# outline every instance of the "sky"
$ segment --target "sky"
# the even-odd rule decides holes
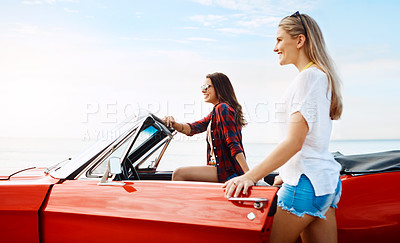
[[[0,137],[67,137],[85,139],[94,139],[130,115],[138,114],[138,110],[148,110],[160,117],[172,114],[178,122],[192,122],[206,116],[212,107],[204,102],[200,89],[208,73],[223,72],[230,78],[239,101],[243,107],[248,124],[243,130],[244,142],[277,142],[278,136],[274,119],[275,105],[298,72],[293,65],[279,66],[277,54],[273,52],[277,27],[280,19],[297,11],[308,14],[316,20],[322,30],[330,54],[336,65],[343,84],[344,110],[341,120],[334,122],[332,140],[372,139],[400,139],[400,72],[399,21],[400,3],[393,1],[346,1],[304,0],[300,1],[256,0],[152,0],[145,1],[127,0],[110,1],[99,0],[2,0],[0,4]]]

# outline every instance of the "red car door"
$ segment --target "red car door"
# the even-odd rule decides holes
[[[339,242],[344,243],[361,242],[365,243],[380,242],[399,242],[400,232],[400,191],[398,187],[400,179],[400,172],[389,172],[387,173],[379,173],[367,175],[352,176],[348,175],[342,177],[343,189],[342,195],[336,211],[336,215],[338,227],[338,238]]]
[[[7,169],[0,171],[0,242],[40,242],[39,229],[39,224],[40,220],[39,215],[39,211],[43,204],[52,185],[58,182],[59,180],[44,176],[43,169],[28,168],[24,170],[11,170],[7,171]]]
[[[215,183],[156,181],[127,181],[125,186],[99,186],[97,181],[82,180],[66,181],[61,184],[54,185],[42,215],[42,242],[104,242],[108,241],[119,242],[266,242],[269,236],[273,217],[267,215],[273,205],[277,187],[252,187],[250,198],[260,197],[269,199],[263,208],[257,210],[251,202],[232,202],[225,198],[221,184]]]

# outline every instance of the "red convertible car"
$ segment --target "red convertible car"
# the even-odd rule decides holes
[[[186,182],[171,182],[171,172],[156,171],[158,166],[175,132],[165,126],[161,120],[150,113],[140,118],[125,122],[111,133],[118,135],[112,140],[101,140],[78,156],[48,168],[0,169],[0,242],[268,242],[276,206],[276,194],[279,188],[270,186],[254,186],[246,197],[226,199],[220,183]],[[337,153],[336,158],[343,166],[342,174],[343,192],[337,213],[339,242],[399,242],[400,232],[400,150],[372,154],[345,156]],[[265,181],[271,183],[275,174],[266,176]]]

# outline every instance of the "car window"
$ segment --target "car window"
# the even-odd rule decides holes
[[[127,154],[126,158],[128,162],[134,164],[134,166],[140,163],[144,163],[144,165],[140,165],[139,168],[151,168],[154,163],[151,162],[156,162],[158,157],[162,150],[159,147],[165,142],[160,142],[167,136],[153,125],[150,125],[139,133],[133,145],[129,148],[129,146],[135,136],[131,135],[129,139],[125,140],[113,153],[106,157],[95,167],[87,173],[87,177],[95,177],[97,178],[103,176],[107,169],[107,162],[109,158],[113,157],[117,157],[123,159],[124,155]],[[158,148],[156,152],[153,154],[153,148]],[[128,153],[125,152],[129,149]]]
[[[162,154],[163,150],[166,145],[165,142],[167,141],[163,140],[156,146],[158,148],[153,152],[154,151],[150,151],[151,153],[143,155],[138,161],[138,169],[155,169],[155,167],[156,163]]]
[[[142,131],[139,135],[137,139],[130,150],[129,149],[128,155],[126,159],[126,163],[131,163],[134,167],[138,167],[138,169],[149,168],[154,168],[155,163],[152,162],[157,162],[157,158],[159,157],[163,150],[164,145],[166,141],[165,138],[168,136],[153,124]]]
[[[132,135],[124,142],[112,153],[107,157],[103,159],[101,163],[90,172],[89,171],[89,176],[94,177],[103,176],[107,169],[107,162],[109,158],[113,157],[117,157],[122,159],[122,157],[134,137],[134,132],[133,135]]]
[[[158,131],[155,127],[151,126],[148,127],[142,131],[140,133],[137,139],[133,145],[129,152],[129,156],[134,152],[138,149],[137,148],[144,144],[158,132]]]

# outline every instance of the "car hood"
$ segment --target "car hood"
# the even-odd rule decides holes
[[[24,179],[38,179],[42,178],[46,176],[44,173],[45,168],[27,167],[12,167],[8,168],[0,168],[0,179],[1,181],[5,180]]]

